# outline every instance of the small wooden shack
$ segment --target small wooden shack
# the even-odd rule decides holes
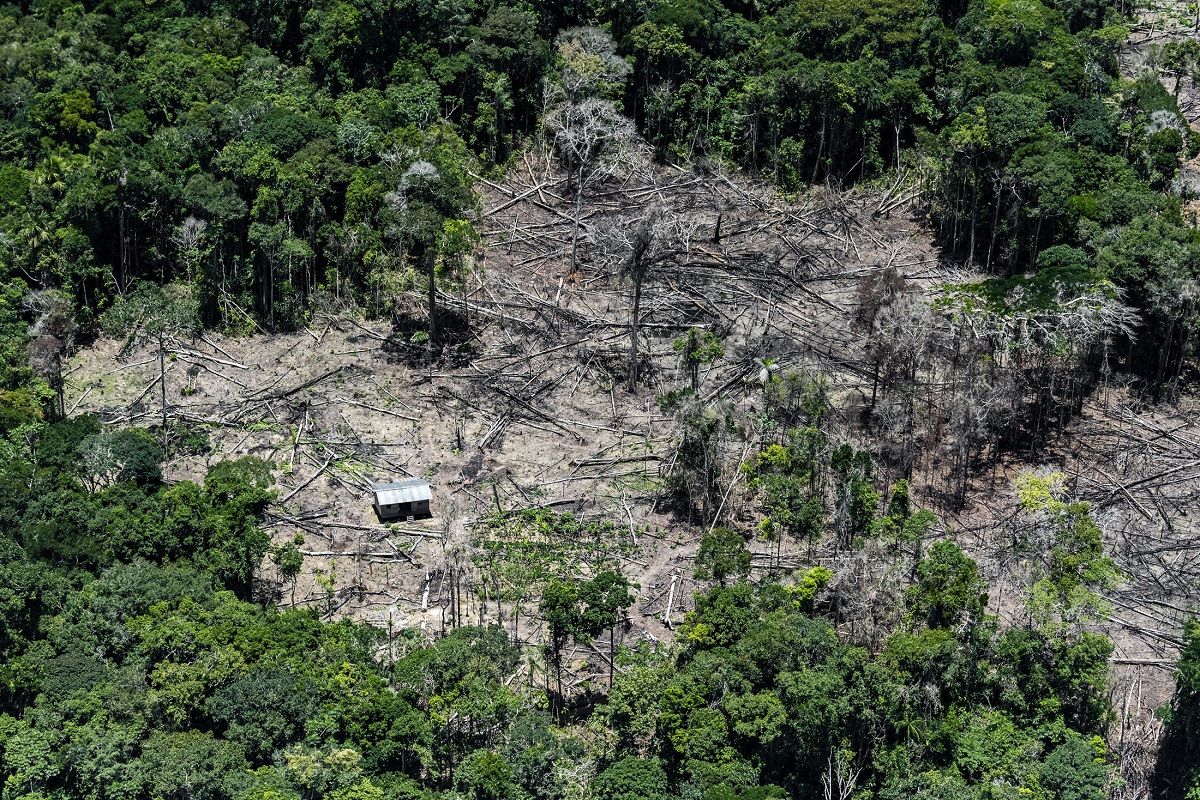
[[[389,520],[409,518],[430,517],[431,488],[428,482],[415,478],[392,482],[371,484],[375,496],[374,507],[380,520]]]

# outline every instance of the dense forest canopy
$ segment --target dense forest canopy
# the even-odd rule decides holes
[[[137,428],[111,435],[86,416],[44,429],[35,452],[11,446],[4,466],[3,617],[0,745],[6,798],[177,798],[758,798],[862,793],[885,798],[1007,796],[1098,798],[1104,796],[1109,640],[1085,627],[1103,603],[1095,593],[1110,571],[1086,505],[1063,502],[1052,480],[1030,478],[1021,488],[1030,512],[1043,512],[1054,550],[1032,601],[1028,627],[1002,629],[987,611],[988,597],[975,563],[948,540],[932,545],[903,596],[903,621],[876,652],[840,641],[820,594],[831,574],[818,566],[795,581],[747,583],[750,556],[740,535],[717,528],[704,541],[697,573],[713,579],[671,647],[624,649],[602,699],[590,711],[556,701],[561,691],[509,683],[523,653],[501,626],[460,627],[430,646],[406,637],[384,644],[382,631],[368,626],[322,622],[314,611],[279,611],[256,604],[252,588],[256,564],[268,551],[286,574],[289,546],[272,548],[256,523],[272,494],[264,463],[252,458],[214,465],[202,483],[162,484],[156,440]],[[562,676],[558,653],[569,640],[585,641],[615,627],[630,600],[624,579],[600,570],[593,579],[543,578],[539,610],[548,626],[547,663]],[[931,520],[909,507],[900,490],[886,512],[868,509],[865,536],[896,537]],[[572,519],[544,512],[496,526],[535,525],[556,536],[588,537]],[[846,452],[831,467],[845,473]],[[870,492],[849,477],[850,491]]]
[[[387,296],[432,268],[449,270],[474,209],[470,171],[501,168],[524,141],[545,134],[540,122],[556,104],[592,97],[618,102],[662,160],[729,162],[795,191],[811,183],[847,184],[909,171],[921,181],[933,223],[949,256],[1002,275],[1057,265],[1091,271],[1119,285],[1145,314],[1138,363],[1157,384],[1173,384],[1191,344],[1197,238],[1168,194],[1180,157],[1196,145],[1172,95],[1155,79],[1120,80],[1115,66],[1126,18],[1108,2],[865,2],[725,4],[700,0],[613,6],[417,2],[131,3],[31,3],[3,7],[3,131],[0,137],[0,240],[11,280],[68,293],[85,325],[139,280],[187,280],[198,286],[203,322],[239,329],[295,327],[314,304],[356,298],[380,313]],[[579,26],[602,24],[610,35],[578,35]]]
[[[1184,46],[1165,54],[1176,94],[1154,76],[1127,81],[1117,73],[1128,10],[1105,0],[678,0],[613,3],[237,0],[41,0],[0,6],[0,767],[3,800],[371,800],[887,798],[1097,800],[1111,790],[1108,677],[1113,643],[1096,629],[1107,611],[1103,591],[1120,580],[1090,506],[1071,497],[1059,475],[1025,473],[1016,487],[1034,544],[1044,545],[1018,625],[1001,625],[975,562],[948,538],[925,545],[938,521],[911,501],[907,480],[881,486],[871,453],[828,438],[819,380],[784,389],[764,360],[763,414],[777,414],[778,441],[746,455],[737,475],[759,499],[758,533],[779,545],[831,536],[842,551],[872,545],[913,569],[893,598],[893,630],[869,647],[839,636],[842,608],[825,595],[828,569],[754,571],[743,533],[715,525],[702,532],[695,577],[706,584],[673,643],[619,648],[605,681],[572,694],[566,648],[614,638],[636,593],[612,553],[592,551],[586,580],[542,559],[526,539],[588,541],[606,531],[554,512],[494,517],[485,558],[505,601],[538,617],[544,641],[523,643],[502,624],[460,624],[435,642],[274,605],[258,581],[265,558],[286,582],[302,568],[296,544],[274,544],[259,523],[275,496],[269,464],[254,458],[216,462],[199,481],[165,482],[166,372],[161,430],[109,428],[65,408],[63,360],[77,339],[104,333],[153,344],[213,327],[237,334],[301,329],[317,310],[357,307],[370,316],[403,315],[405,299],[428,292],[430,354],[440,347],[435,285],[455,286],[477,247],[478,179],[500,175],[523,148],[537,144],[555,152],[575,211],[606,179],[604,149],[638,138],[657,162],[699,171],[735,167],[790,194],[815,186],[910,185],[946,259],[975,274],[969,283],[941,287],[936,306],[952,319],[1057,329],[1079,304],[1105,317],[1099,328],[1042,348],[1036,365],[998,343],[977,362],[1012,367],[1036,398],[1055,392],[1049,350],[1071,370],[1070,406],[1115,362],[1138,375],[1150,396],[1173,397],[1188,372],[1200,302],[1200,240],[1177,171],[1200,145],[1178,108],[1178,84],[1199,58]],[[721,342],[694,329],[678,344],[692,387],[662,402],[690,426],[677,456],[693,469],[667,488],[704,512],[721,502],[709,447],[730,417],[695,404],[698,365],[721,357]],[[1166,798],[1200,794],[1200,627],[1189,625],[1157,781]],[[671,257],[666,226],[624,226],[619,271],[633,283]],[[917,371],[881,336],[875,376]],[[628,385],[639,381],[635,316]],[[174,436],[173,447],[204,449],[204,437]],[[867,309],[890,289],[865,286]]]

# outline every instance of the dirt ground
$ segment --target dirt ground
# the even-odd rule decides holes
[[[430,367],[416,358],[405,308],[391,324],[350,313],[316,314],[304,332],[234,339],[211,333],[170,346],[166,374],[168,418],[209,437],[208,453],[173,453],[168,478],[200,480],[207,466],[223,458],[257,455],[276,465],[279,497],[269,522],[276,543],[303,540],[304,570],[294,589],[280,586],[281,600],[398,628],[440,629],[447,621],[446,571],[462,561],[474,521],[495,511],[542,507],[616,521],[638,542],[624,568],[640,589],[633,636],[664,637],[667,596],[674,601],[670,621],[679,622],[693,592],[690,561],[704,523],[686,525],[655,506],[662,475],[680,436],[674,418],[659,411],[655,397],[684,382],[672,340],[691,325],[725,330],[726,357],[701,374],[701,393],[734,402],[739,416],[754,412],[758,358],[773,357],[783,368],[817,368],[831,375],[834,398],[863,395],[862,339],[849,327],[855,291],[862,276],[893,266],[918,283],[948,278],[899,187],[889,195],[836,196],[822,191],[788,204],[759,188],[729,178],[681,172],[655,176],[652,188],[622,195],[620,211],[650,201],[685,210],[702,224],[721,216],[721,243],[698,241],[695,271],[651,277],[644,294],[642,318],[643,383],[632,393],[622,383],[628,348],[628,285],[589,262],[587,246],[577,272],[569,268],[570,226],[556,176],[531,158],[503,184],[485,185],[485,241],[465,288],[440,299],[465,353]],[[78,354],[70,367],[67,407],[120,424],[156,424],[161,414],[156,351],[152,345],[122,351],[123,342],[104,340]],[[371,508],[370,482],[408,477],[424,477],[433,485],[433,520],[382,525]],[[586,207],[580,235],[619,206],[600,195]],[[466,621],[483,615],[482,601],[468,593],[462,599]]]
[[[672,171],[588,200],[580,225],[580,265],[571,271],[572,207],[554,171],[530,155],[501,182],[484,181],[484,239],[464,287],[439,297],[450,341],[447,358],[429,367],[411,335],[423,326],[419,298],[401,301],[392,321],[370,321],[352,311],[317,313],[300,333],[230,338],[213,333],[172,344],[166,361],[167,413],[171,423],[208,436],[208,451],[189,453],[179,436],[167,478],[200,480],[208,466],[223,458],[258,455],[275,465],[279,496],[268,521],[275,543],[298,542],[306,558],[296,585],[276,585],[278,603],[364,620],[391,630],[439,631],[451,623],[496,621],[471,559],[479,521],[499,511],[547,507],[613,523],[628,542],[621,552],[624,572],[639,588],[626,639],[668,639],[696,589],[691,563],[707,520],[680,520],[657,501],[681,435],[677,422],[659,410],[656,398],[686,382],[672,341],[691,325],[724,332],[727,355],[701,373],[700,394],[732,402],[738,420],[750,420],[761,397],[756,379],[762,359],[827,374],[836,435],[862,439],[856,416],[871,388],[863,337],[852,325],[861,279],[893,267],[919,291],[964,276],[942,264],[904,184],[839,195],[821,188],[791,203],[725,174]],[[1127,777],[1145,776],[1158,730],[1152,711],[1169,699],[1182,619],[1195,607],[1200,556],[1194,534],[1200,438],[1196,398],[1157,408],[1143,407],[1114,380],[1036,460],[1011,455],[999,469],[974,479],[965,509],[944,508],[916,475],[918,498],[946,520],[935,536],[951,535],[979,561],[992,587],[993,611],[1012,620],[1020,613],[1029,567],[1009,557],[1015,502],[1012,480],[1020,470],[1048,466],[1067,472],[1078,495],[1096,505],[1110,550],[1129,579],[1111,598],[1114,608],[1106,630],[1115,640],[1113,704],[1121,713],[1112,735]],[[645,286],[640,344],[644,380],[635,392],[623,387],[630,302],[629,284],[594,261],[586,239],[608,214],[635,215],[650,204],[690,215],[698,231],[688,272],[652,275]],[[68,378],[67,408],[118,424],[155,424],[160,418],[157,350],[104,339],[75,356]],[[822,562],[863,588],[861,616],[879,630],[895,620],[901,576],[891,557],[870,549],[851,555],[818,550],[783,553],[777,563],[798,567]],[[373,515],[369,483],[411,476],[431,481],[433,519],[384,525]],[[572,658],[603,673],[606,641]],[[777,558],[771,545],[756,542],[756,566]],[[730,470],[746,453],[733,441],[726,455]],[[531,639],[534,621],[527,615],[517,637]],[[452,594],[455,582],[476,589]],[[738,503],[736,480],[727,501]],[[870,644],[874,634],[851,632]]]
[[[1171,700],[1183,625],[1200,607],[1200,534],[1196,524],[1200,503],[1200,398],[1190,393],[1171,403],[1149,405],[1121,386],[1099,387],[1078,417],[1034,460],[1011,457],[996,476],[976,476],[965,508],[944,514],[957,539],[979,562],[991,588],[992,612],[1016,623],[1024,617],[1023,593],[1029,582],[1028,565],[1013,557],[1011,544],[1018,528],[1012,480],[1021,469],[1048,469],[1064,473],[1072,496],[1088,501],[1104,535],[1105,550],[1122,572],[1121,584],[1105,595],[1111,606],[1102,631],[1114,641],[1110,698],[1116,715],[1108,736],[1122,782],[1111,787],[1110,797],[1146,798],[1162,725],[1155,713]]]

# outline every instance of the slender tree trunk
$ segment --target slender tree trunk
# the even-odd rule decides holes
[[[165,372],[164,343],[164,333],[160,331],[158,335],[158,359],[160,371],[159,382],[163,442],[165,451],[167,438],[167,404],[166,395]]]
[[[951,227],[951,249],[958,250],[960,235],[959,230],[961,219],[961,211],[963,188],[965,181],[959,181],[955,195],[955,199],[954,203],[955,209],[952,217],[953,223]]]
[[[554,644],[554,654],[556,685],[556,696],[554,705],[555,709],[555,719],[561,723],[561,718],[563,703],[562,676],[562,669],[561,665],[562,657],[562,649],[556,640]]]
[[[1179,351],[1174,363],[1174,373],[1170,385],[1170,395],[1173,397],[1177,392],[1183,369],[1187,359],[1188,347],[1190,338],[1186,326],[1183,331],[1179,347]]]
[[[972,179],[972,189],[971,212],[968,253],[968,266],[973,268],[975,255],[978,200],[978,176],[973,174]]]
[[[127,274],[129,249],[127,240],[126,219],[126,205],[124,199],[124,189],[127,178],[127,171],[123,169],[118,179],[118,223],[119,249],[118,266],[116,279],[118,294],[124,294]]]
[[[613,687],[614,682],[615,658],[615,624],[609,628],[609,641],[610,645],[609,658],[609,684],[610,692]]]
[[[990,272],[994,251],[997,234],[998,222],[1002,194],[998,184],[995,195],[993,213],[989,242],[985,265],[985,271]]]
[[[1044,218],[1043,214],[1039,214],[1032,243],[1029,266],[1032,268],[1036,265],[1036,259],[1039,252],[1040,237]]]
[[[498,577],[494,578],[495,598],[497,618],[497,627],[503,627],[504,623],[501,601],[501,591]]]
[[[633,298],[630,327],[630,343],[628,388],[631,392],[635,390],[639,379],[638,344],[638,337],[640,317],[640,305],[643,279],[639,274],[635,274],[633,282]]]
[[[824,154],[826,137],[827,115],[827,110],[823,105],[821,115],[821,126],[819,138],[819,147],[817,156],[815,160],[814,167],[810,181],[811,184],[816,184],[820,168],[821,160]]]
[[[576,188],[575,206],[572,221],[571,260],[570,275],[575,275],[577,271],[577,263],[578,235],[582,204],[582,193],[581,178],[580,183]]]
[[[268,267],[267,294],[266,301],[269,324],[272,331],[275,331],[274,306],[274,286],[275,266],[273,258],[268,258]]]
[[[425,251],[426,268],[428,280],[429,341],[431,353],[436,353],[440,348],[436,301],[436,266],[435,251],[432,245],[428,245]]]
[[[462,305],[462,309],[465,331],[468,336],[471,328],[468,305],[467,301],[468,295],[466,283],[466,276],[461,263],[455,264],[455,274],[460,283],[460,290]]]
[[[462,592],[462,569],[456,566],[455,571],[456,611],[456,626],[463,625],[464,603]],[[469,597],[465,604],[465,613],[469,616]]]

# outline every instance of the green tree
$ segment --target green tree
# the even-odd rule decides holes
[[[752,563],[752,555],[747,547],[743,536],[730,528],[716,527],[702,535],[695,563],[695,577],[702,580],[712,579],[717,581],[720,586],[725,586],[727,579],[743,580],[750,574]]]
[[[1175,689],[1170,706],[1163,709],[1166,726],[1164,738],[1159,749],[1153,777],[1155,788],[1162,796],[1171,800],[1192,800],[1200,791],[1200,621],[1191,618],[1184,626],[1183,635],[1184,646],[1180,654],[1175,675]]]
[[[614,762],[597,775],[592,787],[595,795],[600,800],[665,800],[669,797],[667,775],[657,760],[629,756]]]
[[[223,461],[213,466],[205,476],[204,493],[208,503],[202,522],[209,548],[196,557],[219,578],[227,583],[244,599],[249,599],[253,591],[253,581],[263,557],[270,548],[270,537],[259,525],[268,503],[274,498],[273,481],[269,465],[256,457],[250,456],[232,461]]]
[[[285,581],[291,584],[292,604],[295,605],[295,587],[303,562],[303,555],[294,542],[289,542],[272,550],[271,556],[279,572],[280,577]]]
[[[454,773],[454,788],[471,800],[506,800],[514,796],[513,772],[502,755],[488,750],[477,750],[469,755],[459,764]]]
[[[881,497],[872,484],[874,467],[871,455],[865,451],[856,451],[851,444],[843,444],[834,450],[831,456],[830,466],[834,476],[834,486],[837,503],[836,509],[838,542],[842,549],[852,550],[856,541],[871,531]]]
[[[1101,593],[1117,584],[1121,576],[1113,561],[1104,554],[1102,531],[1092,516],[1089,503],[1066,500],[1062,473],[1042,475],[1027,472],[1018,477],[1017,488],[1022,509],[1035,516],[1037,524],[1045,530],[1049,539],[1040,574],[1032,589],[1030,608],[1035,621],[1050,630],[1068,634],[1079,625],[1096,621],[1104,615],[1108,603]]]
[[[724,344],[716,334],[710,330],[691,327],[683,337],[676,339],[672,342],[673,349],[678,352],[689,377],[690,389],[694,393],[699,391],[699,370],[701,366],[713,363],[724,356]]]
[[[760,532],[776,543],[776,561],[781,556],[784,539],[807,540],[811,555],[813,545],[823,532],[825,517],[825,477],[828,467],[825,461],[828,457],[826,438],[818,427],[811,426],[801,429],[788,429],[786,444],[771,444],[742,466],[742,471],[750,475],[750,487],[761,493],[763,508],[766,514],[759,524]]]
[[[79,445],[80,471],[93,492],[119,481],[132,481],[140,486],[151,486],[163,480],[161,466],[164,456],[162,448],[150,433],[143,429],[132,428],[121,430],[106,430],[88,437]]]
[[[395,189],[385,196],[384,218],[389,236],[399,242],[425,276],[429,319],[429,343],[432,353],[440,352],[442,341],[438,324],[437,283],[439,262],[445,271],[457,272],[476,238],[467,217],[477,203],[464,162],[469,157],[459,146],[462,142],[449,131],[422,132],[411,146],[426,157],[408,161],[397,158],[395,169],[399,174],[395,181]]]
[[[698,510],[703,519],[711,519],[714,504],[719,501],[722,466],[721,450],[726,438],[733,428],[732,409],[728,404],[720,402],[706,402],[694,396],[664,398],[660,403],[665,410],[674,412],[682,431],[682,437],[673,469],[667,476],[667,486],[691,516]]]
[[[1089,741],[1077,734],[1073,734],[1047,754],[1040,768],[1040,783],[1062,800],[1100,800],[1106,796],[1107,771],[1105,766],[1106,750],[1100,738]]]
[[[538,609],[549,629],[550,639],[546,648],[555,672],[557,700],[554,708],[559,709],[562,701],[562,658],[566,647],[571,638],[583,635],[583,622],[579,596],[580,588],[578,581],[553,578],[544,588]]]
[[[907,589],[905,595],[906,605],[915,618],[931,628],[955,628],[978,624],[987,606],[986,587],[975,561],[966,556],[958,546],[950,541],[944,540],[933,543],[928,553],[919,563],[916,570],[916,583]]]
[[[178,800],[193,798],[200,800],[220,800],[235,794],[248,783],[248,764],[240,748],[233,743],[217,740],[210,734],[198,731],[189,731],[180,733],[157,732],[151,735],[142,748],[139,765],[145,777],[147,791],[153,796]]]
[[[313,712],[313,704],[317,696],[316,687],[310,679],[286,667],[270,667],[263,666],[252,670],[216,690],[206,702],[205,711],[208,716],[222,726],[223,737],[239,746],[248,759],[256,763],[267,763],[274,754],[296,739]]]
[[[613,570],[604,570],[582,584],[579,589],[579,598],[583,605],[581,628],[590,636],[595,637],[605,630],[609,631],[609,688],[613,685],[616,655],[615,630],[627,609],[633,605],[634,599],[629,581],[621,574]]]

